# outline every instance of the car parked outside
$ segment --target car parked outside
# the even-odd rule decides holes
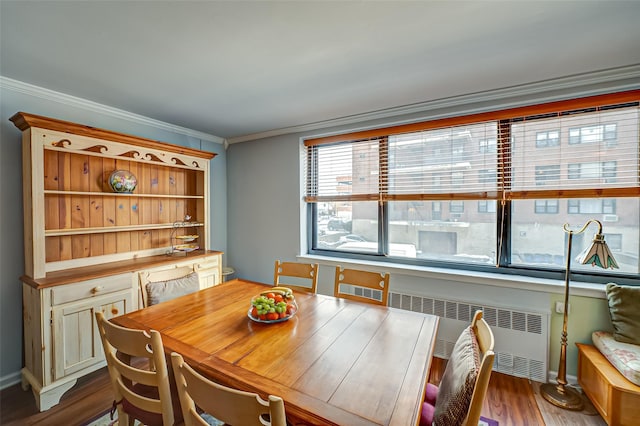
[[[352,222],[350,221],[346,221],[342,219],[338,218],[333,218],[328,221],[327,225],[327,229],[331,231],[344,230],[351,232],[351,226]]]

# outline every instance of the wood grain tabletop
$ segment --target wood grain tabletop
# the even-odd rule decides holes
[[[272,324],[254,322],[248,315],[251,298],[271,286],[238,279],[115,318],[113,322],[130,328],[153,329],[161,332],[166,353],[174,351],[182,354],[186,362],[211,379],[228,386],[259,393],[263,398],[270,394],[283,397],[288,420],[294,425],[392,425],[405,426],[418,424],[423,392],[432,359],[438,323],[436,316],[351,301],[318,294],[295,292],[298,312],[289,320]]]

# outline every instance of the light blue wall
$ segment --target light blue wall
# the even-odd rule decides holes
[[[228,225],[228,264],[235,268],[236,276],[266,282],[272,282],[275,258],[285,261],[294,261],[299,253],[300,230],[299,207],[301,202],[299,168],[299,137],[292,135],[252,142],[247,142],[230,145],[227,156],[229,216]]]
[[[109,108],[102,113],[94,108],[83,108],[80,102],[74,102],[74,106],[53,99],[49,96],[39,96],[31,91],[24,92],[0,84],[0,388],[19,380],[19,372],[22,367],[22,294],[20,277],[24,271],[23,219],[22,206],[21,133],[8,119],[19,111],[50,117],[203,150],[218,154],[210,161],[211,185],[210,192],[212,225],[210,229],[211,249],[226,251],[227,229],[227,211],[226,152],[222,144],[155,127],[140,121],[117,117],[109,113]]]

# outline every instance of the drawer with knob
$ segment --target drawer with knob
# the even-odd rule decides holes
[[[126,274],[113,275],[106,277],[93,279],[77,283],[58,286],[51,289],[51,303],[53,306],[62,304],[79,300],[83,300],[104,295],[123,290],[127,290],[132,288],[132,273],[124,273]]]

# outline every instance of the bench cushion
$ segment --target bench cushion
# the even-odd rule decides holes
[[[614,283],[609,283],[606,287],[606,291],[611,319],[614,330],[614,338],[621,342],[640,345],[640,287],[634,286],[621,286]]]
[[[597,331],[592,334],[592,338],[594,345],[623,376],[636,385],[640,386],[640,345],[625,343],[616,340],[611,332]]]

